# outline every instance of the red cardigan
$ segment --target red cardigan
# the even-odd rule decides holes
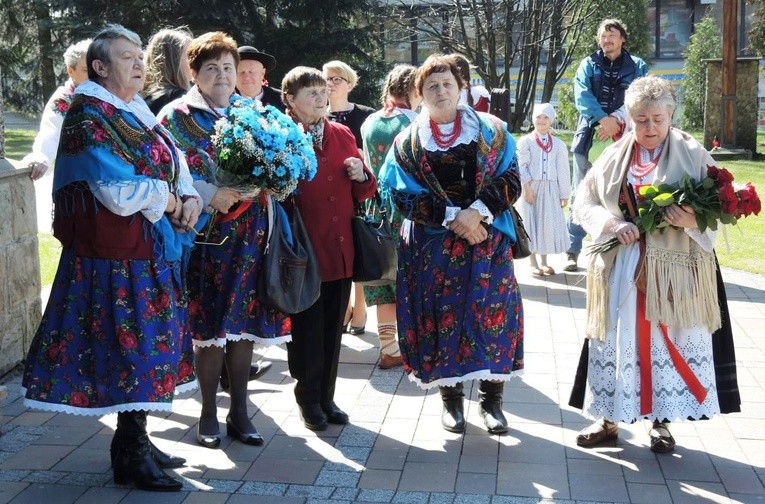
[[[362,183],[351,181],[347,174],[344,160],[351,157],[362,159],[351,130],[345,126],[325,119],[322,148],[315,148],[318,164],[317,172],[314,178],[309,182],[301,180],[298,185],[298,194],[295,199],[320,264],[321,276],[324,282],[352,277],[354,249],[351,227],[351,220],[354,214],[354,201],[363,201],[373,196],[377,188],[377,181],[367,166],[363,168],[369,179]]]

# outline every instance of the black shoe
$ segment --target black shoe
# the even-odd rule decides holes
[[[490,434],[505,434],[508,430],[508,426],[502,410],[502,402],[504,382],[493,382],[485,380],[481,380],[479,386],[479,413],[482,418],[487,429]]]
[[[241,432],[234,424],[228,415],[226,419],[227,435],[233,437],[246,444],[257,446],[264,445],[264,439],[254,427],[252,432]]]
[[[441,422],[444,429],[450,432],[461,433],[465,431],[466,423],[464,416],[464,403],[463,384],[459,383],[454,386],[440,386],[439,391],[441,395],[443,403],[443,408]]]
[[[252,365],[251,364],[248,380],[251,381],[256,379],[260,377],[270,370],[272,366],[272,362],[268,361],[259,361]],[[225,369],[220,378],[220,383],[221,387],[224,391],[228,391],[230,386],[228,375]]]
[[[299,406],[300,412],[300,416],[306,428],[315,431],[323,431],[327,429],[328,425],[328,419],[326,415],[319,404],[311,404],[313,405]]]
[[[160,468],[151,453],[150,445],[146,431],[146,411],[119,412],[120,417],[118,421],[120,433],[115,446],[115,451],[113,459],[113,474],[114,482],[121,485],[132,484],[139,489],[149,491],[159,491],[168,492],[181,490],[182,483],[168,475]]]
[[[326,415],[328,423],[344,425],[349,423],[349,416],[338,407],[333,401],[329,403],[321,405],[321,408]]]
[[[563,270],[567,272],[574,272],[578,271],[578,266],[577,262],[578,258],[578,254],[571,253],[567,253],[567,258],[564,265]]]
[[[221,441],[220,434],[205,435],[200,433],[198,424],[197,428],[196,435],[197,442],[202,446],[208,448],[214,449],[220,447]]]
[[[186,464],[186,459],[181,457],[171,455],[162,451],[149,440],[151,453],[160,468],[175,468],[182,467]]]

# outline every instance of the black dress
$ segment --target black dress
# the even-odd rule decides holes
[[[168,84],[144,97],[144,99],[153,114],[157,115],[165,105],[182,96],[186,93],[186,90],[177,86]]]
[[[363,141],[360,130],[361,126],[368,116],[375,112],[375,110],[366,106],[352,103],[352,108],[346,111],[330,112],[328,117],[332,121],[345,125],[351,130],[354,135],[358,149],[363,149]]]

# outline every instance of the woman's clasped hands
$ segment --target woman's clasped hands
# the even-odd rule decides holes
[[[184,198],[171,193],[168,198],[166,213],[173,227],[179,232],[183,232],[187,231],[196,224],[201,213],[201,207],[197,197],[190,197]]]
[[[487,239],[488,235],[487,229],[482,225],[483,217],[476,209],[468,208],[459,211],[453,220],[449,223],[448,228],[458,236],[468,241],[470,245],[475,245],[482,242]]]

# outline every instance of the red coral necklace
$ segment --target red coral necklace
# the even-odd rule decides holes
[[[539,135],[535,133],[536,141],[536,142],[543,151],[544,152],[548,154],[551,152],[553,145],[552,138],[548,136],[548,142],[545,144],[541,139]]]
[[[656,169],[661,152],[660,150],[646,163],[642,163],[640,157],[640,146],[635,146],[633,163],[631,164],[629,169],[630,173],[642,183],[643,179],[645,178]]]
[[[461,134],[462,125],[461,116],[458,111],[454,123],[454,130],[450,133],[446,134],[441,131],[438,125],[431,117],[429,121],[434,141],[437,146],[444,149],[450,147]]]

